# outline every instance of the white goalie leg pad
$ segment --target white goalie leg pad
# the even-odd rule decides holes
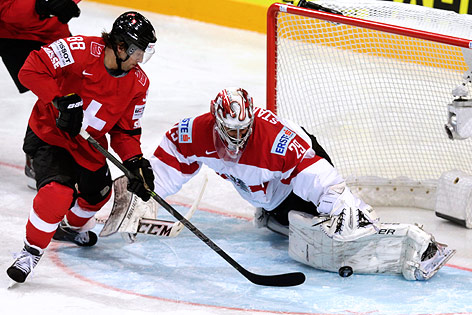
[[[417,270],[421,263],[421,257],[432,241],[434,241],[431,234],[427,233],[421,229],[416,225],[410,225],[402,224],[408,227],[407,233],[406,234],[405,255],[402,267],[402,273],[406,280],[417,280],[415,274]]]
[[[378,273],[395,274],[402,274],[407,280],[417,280],[418,272],[422,265],[421,259],[422,254],[433,240],[431,235],[414,225],[397,223],[380,223],[378,233],[365,236],[352,241],[339,241],[329,237],[322,231],[321,224],[312,226],[324,220],[324,217],[314,217],[308,214],[292,210],[289,214],[290,229],[289,238],[289,253],[290,257],[300,262],[321,270],[336,272],[343,266],[350,266],[355,273],[368,274]],[[440,264],[431,276],[435,274],[443,264]],[[427,280],[423,278],[418,280]]]
[[[137,233],[140,219],[144,218],[153,219],[157,218],[158,210],[158,206],[155,200],[151,199],[147,202],[142,201],[141,199],[127,190],[127,186],[128,180],[124,175],[114,180],[113,186],[115,197],[113,207],[109,217],[100,233],[100,236],[108,236],[117,232],[128,233]]]
[[[142,201],[137,195],[132,194],[133,201],[130,208],[128,209],[127,214],[124,219],[117,232],[126,233],[137,233],[140,226],[140,221],[144,219],[156,219],[158,214],[158,205],[156,201],[152,199],[146,202]]]
[[[127,241],[135,242],[137,233],[167,237],[174,237],[178,236],[184,227],[183,223],[179,221],[175,222],[166,220],[161,220],[157,219],[159,205],[153,198],[145,202],[127,190],[127,178],[123,176],[114,181],[113,186],[115,194],[114,202],[112,210],[99,236],[109,236],[119,231]],[[204,193],[208,180],[207,176],[204,176],[202,186],[198,196],[193,203],[189,210],[184,216],[185,219],[190,220],[196,211]]]

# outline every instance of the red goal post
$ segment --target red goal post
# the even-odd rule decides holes
[[[472,175],[472,140],[449,140],[444,128],[447,118],[447,106],[453,99],[451,90],[463,82],[463,74],[469,70],[464,56],[472,45],[472,40],[455,36],[455,22],[459,31],[470,24],[470,35],[457,31],[460,36],[472,38],[472,17],[454,16],[427,8],[409,8],[413,5],[380,1],[364,1],[368,6],[352,1],[344,9],[342,0],[336,10],[345,13],[341,15],[275,3],[267,11],[267,107],[281,117],[293,120],[315,135],[331,157],[336,167],[355,191],[373,205],[412,206],[433,209],[438,178],[447,171],[457,168]],[[447,21],[446,33],[437,32]],[[413,18],[401,15],[407,11]]]

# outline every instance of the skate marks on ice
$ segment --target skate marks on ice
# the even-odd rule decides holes
[[[169,301],[220,308],[253,311],[265,311],[310,314],[356,313],[385,314],[427,314],[450,313],[472,314],[472,305],[467,297],[472,295],[472,269],[447,266],[441,269],[436,276],[427,282],[407,281],[400,275],[354,275],[348,278],[342,278],[336,273],[318,271],[291,260],[287,254],[288,240],[268,231],[255,228],[249,221],[207,212],[199,211],[191,221],[225,251],[248,270],[262,274],[271,274],[300,271],[308,277],[304,285],[287,288],[261,287],[249,282],[190,232],[185,229],[177,238],[161,238],[139,234],[137,242],[129,244],[119,235],[101,238],[95,247],[88,249],[59,245],[53,247],[53,260],[78,278],[112,290]],[[182,214],[189,209],[183,206],[174,206]],[[102,229],[99,225],[96,232]]]

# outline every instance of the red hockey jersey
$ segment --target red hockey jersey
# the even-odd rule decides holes
[[[259,108],[254,108],[254,121],[252,133],[238,163],[224,161],[219,156],[213,140],[214,120],[213,116],[209,113],[197,117],[184,119],[167,132],[159,146],[150,160],[155,174],[155,192],[163,197],[176,193],[184,183],[197,174],[203,164],[212,169],[223,178],[231,182],[242,197],[256,207],[262,207],[270,211],[278,206],[292,191],[302,198],[317,204],[321,195],[327,192],[329,186],[343,182],[343,178],[338,173],[326,160],[316,155],[312,148],[310,139],[299,126],[292,122],[281,120],[270,111]]]
[[[107,71],[104,65],[105,46],[103,40],[99,37],[75,36],[61,39],[43,47],[40,51],[33,51],[27,59],[19,74],[19,80],[39,97],[34,106],[29,121],[29,126],[42,140],[50,144],[62,147],[69,151],[78,163],[82,166],[93,171],[104,165],[106,159],[80,136],[72,138],[66,133],[56,127],[56,120],[59,111],[50,103],[55,97],[75,93],[83,99],[84,118],[82,128],[103,145],[107,147],[106,133],[110,134],[112,149],[124,160],[141,153],[140,142],[140,119],[144,111],[149,83],[148,78],[138,65],[122,77],[113,77]]]
[[[62,23],[55,17],[40,20],[38,15],[35,10],[35,6],[36,0],[2,0],[0,3],[0,38],[5,38],[27,40],[33,40],[45,43],[49,43],[60,38],[70,36],[70,31],[68,25]]]

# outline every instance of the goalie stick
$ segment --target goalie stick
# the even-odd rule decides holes
[[[192,217],[196,210],[199,204],[205,190],[206,186],[208,182],[208,177],[205,175],[203,184],[200,192],[199,195],[192,205],[190,209],[185,216],[184,216],[186,220],[190,220],[191,216]],[[177,221],[179,222],[174,223],[170,232],[170,237],[174,237],[178,235],[183,230],[184,226],[184,225],[181,221]]]
[[[150,196],[155,200],[186,227],[208,246],[219,255],[245,277],[254,284],[269,286],[276,286],[280,287],[301,285],[305,280],[305,275],[300,272],[289,273],[274,275],[263,275],[252,273],[243,267],[205,235],[189,221],[163,199],[153,191],[149,191]],[[85,130],[81,129],[80,134],[86,140],[124,173],[129,178],[135,178],[135,175],[128,170],[117,158],[105,149],[93,138]]]

